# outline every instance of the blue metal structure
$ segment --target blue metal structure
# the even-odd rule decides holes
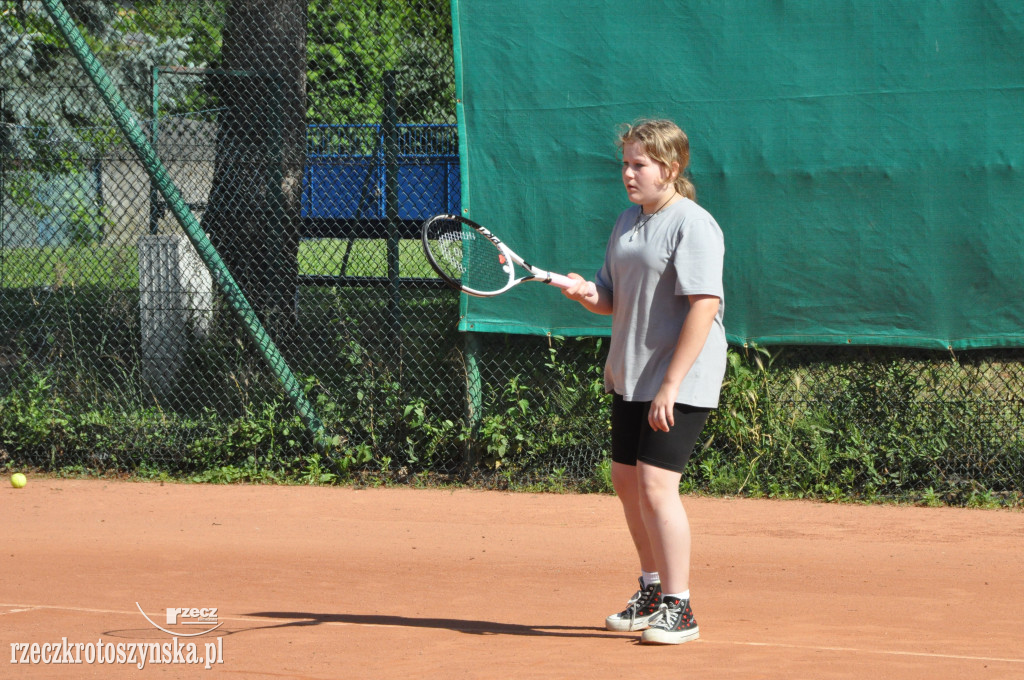
[[[307,155],[302,200],[302,214],[305,237],[380,237],[387,214],[386,196],[387,170],[384,133],[381,125],[310,125],[307,134]],[[397,211],[402,237],[410,237],[418,224],[432,215],[444,212],[458,212],[460,208],[460,187],[457,130],[455,125],[397,125],[397,159],[390,167],[397,167]]]

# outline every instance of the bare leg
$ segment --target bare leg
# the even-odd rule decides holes
[[[689,589],[691,534],[687,515],[683,507],[679,493],[680,473],[652,466],[639,462],[636,469],[636,488],[646,537],[661,579],[663,593],[678,593]]]
[[[612,480],[614,489],[622,504],[627,526],[637,551],[640,563],[640,568],[645,571],[653,572],[658,570],[654,552],[649,538],[640,503],[640,495],[638,485],[638,467],[612,462]]]

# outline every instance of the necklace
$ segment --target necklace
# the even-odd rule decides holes
[[[677,192],[675,192],[655,211],[647,216],[643,212],[643,207],[641,206],[633,226],[632,231],[628,240],[632,242],[634,238],[647,223],[662,211],[675,196]],[[647,219],[640,220],[645,217]]]

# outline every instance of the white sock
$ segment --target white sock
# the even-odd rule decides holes
[[[676,598],[681,601],[685,601],[689,600],[691,591],[687,590],[680,593],[663,593],[663,601],[669,598]]]
[[[660,583],[660,577],[658,572],[652,572],[642,571],[641,579],[644,587],[646,588],[648,586],[652,583]]]

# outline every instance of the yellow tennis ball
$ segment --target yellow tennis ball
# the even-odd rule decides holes
[[[27,479],[25,475],[21,473],[15,473],[10,477],[11,485],[15,488],[21,488],[25,486],[27,482]]]

